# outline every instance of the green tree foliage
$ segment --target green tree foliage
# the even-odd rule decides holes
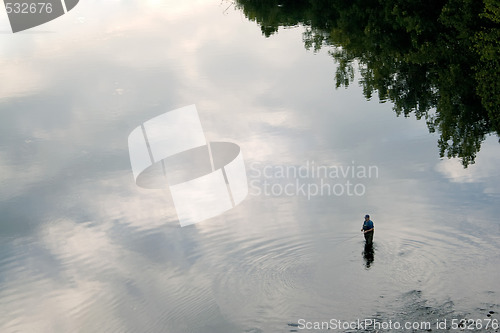
[[[483,12],[479,15],[485,22],[478,32],[474,35],[474,44],[475,50],[480,58],[478,63],[474,68],[476,73],[477,87],[477,92],[481,99],[482,104],[487,111],[491,122],[497,133],[500,126],[500,2],[497,0],[484,0],[485,7]]]
[[[440,133],[438,144],[441,157],[460,157],[465,168],[473,162],[486,135],[495,131],[500,136],[500,6],[498,0],[350,0],[238,0],[237,5],[249,19],[258,22],[264,35],[268,37],[277,32],[279,27],[304,26],[303,40],[306,48],[316,51],[325,46],[330,47],[330,54],[338,64],[335,77],[337,87],[349,85],[354,79],[354,65],[358,66],[364,95],[369,100],[376,92],[381,102],[392,101],[396,115],[408,116],[413,113],[418,119],[425,118],[430,131]]]

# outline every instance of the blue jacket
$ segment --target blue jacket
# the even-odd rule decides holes
[[[370,220],[366,221],[364,221],[363,226],[363,230],[368,230],[374,228],[374,225],[372,221]]]

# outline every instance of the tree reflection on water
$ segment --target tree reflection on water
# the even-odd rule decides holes
[[[330,0],[236,0],[237,7],[242,10],[248,19],[258,23],[264,35],[268,37],[277,32],[280,26],[287,27],[301,25],[307,27],[302,37],[306,48],[316,51],[325,46],[331,47],[329,52],[338,64],[335,76],[336,86],[349,86],[354,80],[354,64],[358,64],[364,96],[370,100],[376,91],[381,102],[390,101],[396,114],[407,116],[414,113],[417,119],[425,118],[430,132],[438,132],[440,136],[438,143],[441,157],[460,157],[464,168],[473,163],[487,134],[494,133],[500,135],[500,35],[500,4],[494,0],[428,0],[424,1],[404,0],[356,0],[352,1]]]

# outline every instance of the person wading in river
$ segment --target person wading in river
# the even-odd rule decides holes
[[[361,230],[364,234],[364,235],[366,242],[367,245],[372,245],[374,232],[374,225],[372,221],[371,222],[370,217],[369,215],[365,215],[365,220],[363,224],[363,226]]]

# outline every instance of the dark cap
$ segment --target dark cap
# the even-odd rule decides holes
[[[365,214],[365,218],[369,218],[371,217],[367,214],[366,216]]]

